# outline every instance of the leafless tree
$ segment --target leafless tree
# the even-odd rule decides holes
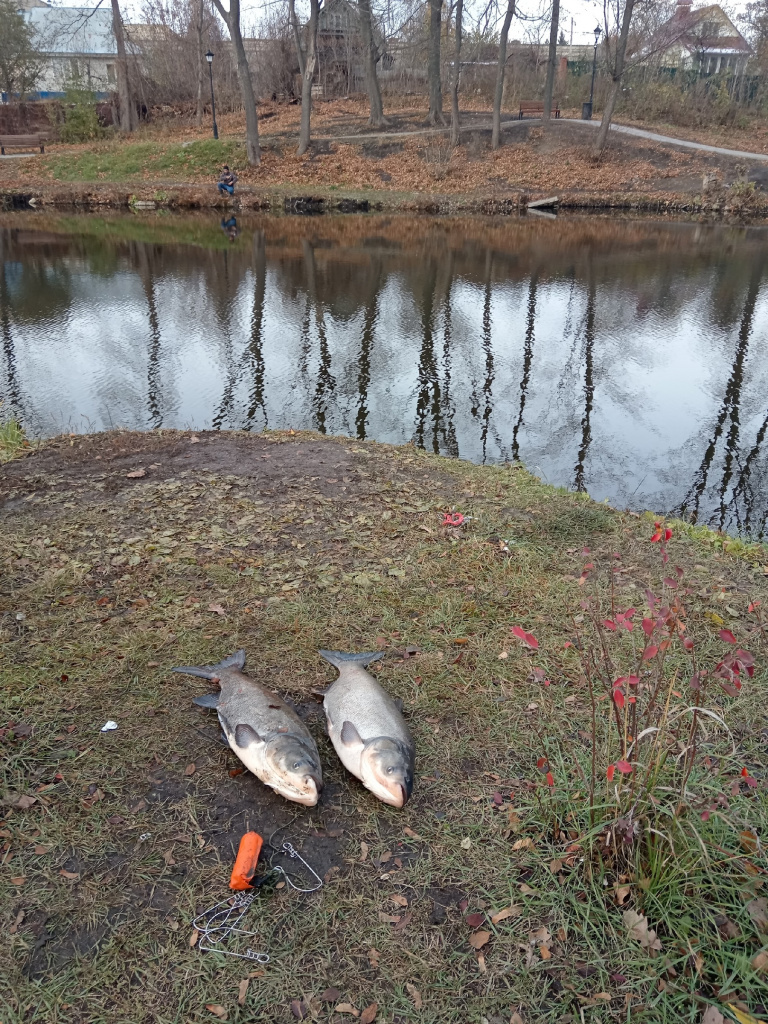
[[[559,25],[559,14],[560,0],[552,0],[552,8],[547,68],[542,119],[545,124],[550,120],[551,116],[554,82],[557,60],[557,44]]]
[[[117,55],[116,66],[119,103],[119,127],[121,132],[129,133],[135,128],[135,112],[131,92],[124,28],[118,0],[111,0],[111,4],[113,19],[113,30],[116,42]]]
[[[301,119],[299,143],[296,155],[303,155],[309,147],[311,135],[311,119],[312,87],[317,61],[317,38],[319,11],[322,0],[310,0],[310,18],[305,28],[306,40],[306,50],[303,57],[301,109]]]
[[[197,90],[196,113],[196,123],[198,127],[202,127],[204,105],[205,63],[203,48],[203,35],[205,8],[205,0],[196,0],[195,34],[197,46]]]
[[[459,92],[461,69],[461,55],[463,20],[463,0],[457,0],[454,16],[455,20],[455,41],[453,75],[451,86],[451,146],[458,146],[460,129],[459,118]]]
[[[430,14],[429,25],[428,81],[429,87],[429,109],[428,120],[430,124],[441,125],[445,124],[442,107],[441,56],[442,4],[442,0],[429,0],[429,10]]]
[[[383,128],[387,123],[384,117],[381,93],[377,73],[377,62],[379,54],[374,35],[371,7],[371,0],[358,0],[361,33],[363,42],[365,67],[366,71],[366,82],[369,96],[370,110],[369,124],[375,128]]]
[[[507,0],[507,6],[499,37],[497,72],[493,104],[492,127],[492,149],[497,150],[500,144],[501,125],[501,107],[503,94],[506,65],[509,29],[515,12],[515,0]]]
[[[214,6],[227,25],[237,60],[238,77],[246,119],[246,151],[249,164],[260,165],[260,153],[258,129],[258,118],[252,80],[243,41],[240,22],[240,0],[230,0],[229,11],[223,5],[222,0],[213,0]]]

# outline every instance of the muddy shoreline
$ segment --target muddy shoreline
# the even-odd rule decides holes
[[[529,203],[547,197],[546,193],[523,190],[476,195],[358,190],[323,187],[303,191],[293,188],[258,189],[251,187],[239,187],[235,200],[224,200],[211,185],[119,184],[70,183],[0,188],[0,211],[47,208],[93,212],[105,210],[164,210],[187,211],[209,209],[237,212],[256,211],[309,215],[328,213],[407,212],[440,215],[458,213],[504,215],[515,215],[525,211]],[[759,221],[768,217],[768,195],[758,191],[745,195],[728,196],[728,190],[706,197],[676,192],[647,194],[634,192],[589,193],[565,190],[557,192],[559,209],[592,212],[626,211],[736,217],[740,220]]]

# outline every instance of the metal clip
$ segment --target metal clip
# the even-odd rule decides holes
[[[280,866],[274,867],[273,870],[282,874],[287,884],[295,891],[302,893],[311,893],[316,891],[322,887],[323,882],[320,877],[289,841],[284,841],[279,852],[283,853],[292,859],[298,859],[306,868],[313,877],[317,880],[317,884],[311,888],[302,888],[296,885],[284,868]]]

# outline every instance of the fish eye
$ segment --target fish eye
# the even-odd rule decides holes
[[[300,767],[300,761],[299,763],[298,761],[293,764],[293,768],[294,770],[298,770]]]
[[[393,772],[393,768],[392,766],[388,766],[386,770],[387,774],[391,774]]]

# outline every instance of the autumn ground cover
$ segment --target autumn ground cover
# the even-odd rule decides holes
[[[315,1021],[439,1022],[749,1022],[767,1017],[766,819],[765,550],[697,529],[623,513],[539,483],[519,466],[479,467],[402,448],[290,432],[262,435],[160,432],[59,438],[1,468],[0,713],[3,771],[0,831],[0,1020],[29,1022]],[[274,797],[219,744],[210,714],[190,703],[206,684],[169,672],[173,665],[210,662],[245,646],[250,673],[294,700],[319,743],[327,784],[319,807],[307,810]],[[413,799],[402,812],[382,805],[344,772],[324,735],[318,690],[334,675],[315,653],[319,647],[384,651],[376,675],[402,702],[419,751]],[[240,834],[253,827],[277,846],[288,837],[325,879],[322,890],[303,897],[285,888],[262,891],[249,915],[254,947],[271,955],[265,965],[200,952],[191,924],[196,912],[223,897]],[[448,511],[472,516],[461,525],[443,525]]]
[[[735,181],[741,170],[734,161],[680,150],[615,135],[603,159],[596,164],[590,150],[592,135],[580,125],[557,122],[546,133],[541,127],[515,123],[505,131],[505,145],[495,153],[490,150],[489,115],[481,110],[466,111],[467,130],[462,133],[461,145],[452,151],[446,135],[425,130],[423,112],[413,104],[391,112],[388,130],[370,137],[363,106],[359,101],[318,103],[314,119],[315,143],[302,159],[295,155],[298,107],[268,103],[262,106],[262,166],[250,169],[245,162],[243,117],[232,113],[221,117],[219,142],[210,138],[210,127],[197,128],[186,119],[171,117],[145,125],[128,140],[112,138],[76,146],[51,145],[47,154],[24,162],[0,162],[0,186],[7,189],[32,187],[53,196],[58,188],[65,198],[67,186],[87,183],[103,187],[118,183],[151,190],[141,196],[162,203],[168,201],[170,187],[206,185],[210,193],[196,197],[195,202],[221,202],[212,185],[224,160],[237,167],[240,177],[238,196],[246,206],[277,190],[310,189],[324,193],[350,193],[369,201],[405,205],[413,196],[471,197],[478,201],[517,198],[523,193],[538,196],[564,192],[575,203],[601,197],[624,197],[625,203],[687,203],[702,192],[703,175],[716,171],[727,182]]]

